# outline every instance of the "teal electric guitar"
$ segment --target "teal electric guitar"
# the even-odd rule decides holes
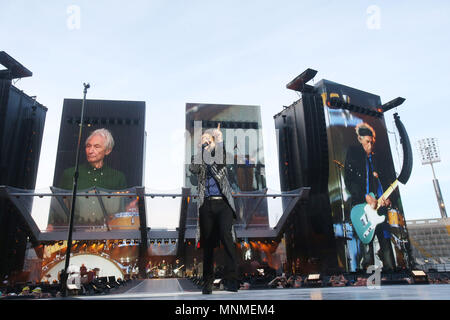
[[[367,244],[371,242],[374,236],[375,229],[377,225],[385,221],[386,216],[380,216],[377,212],[381,204],[381,198],[388,199],[391,194],[397,186],[399,180],[395,180],[377,201],[377,206],[375,210],[369,204],[365,203],[355,205],[352,209],[350,214],[352,223],[355,230],[358,236],[363,243]],[[371,196],[374,197],[374,193],[370,193]]]

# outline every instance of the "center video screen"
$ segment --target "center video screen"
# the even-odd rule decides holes
[[[95,226],[109,229],[134,228],[139,228],[139,215],[136,197],[116,196],[109,197],[96,195],[113,192],[120,194],[134,192],[134,187],[143,185],[143,169],[145,134],[145,102],[135,101],[93,100],[85,100],[84,123],[80,145],[79,172],[77,191],[83,193],[90,193],[94,196],[78,196],[74,216],[74,226]],[[70,214],[72,196],[60,196],[61,193],[71,193],[73,189],[77,146],[78,142],[82,100],[78,99],[65,99],[64,101],[52,192],[58,195],[52,198],[48,222],[48,229],[53,229],[59,227],[67,227]]]
[[[188,169],[190,163],[197,150],[197,145],[203,130],[217,128],[219,124],[223,137],[226,155],[226,164],[232,189],[237,193],[265,193],[266,189],[266,180],[260,107],[254,106],[207,104],[187,103],[186,108],[186,132],[187,132],[185,149],[186,153],[185,160],[185,176],[184,183],[185,187],[190,188],[192,194],[197,194],[197,178]],[[237,222],[249,225],[255,225],[268,226],[268,210],[266,197],[235,199],[236,209],[242,213],[243,221]],[[197,222],[196,202],[190,202],[188,209],[187,225],[195,226]]]

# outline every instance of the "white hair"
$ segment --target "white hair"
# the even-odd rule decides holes
[[[99,135],[105,138],[105,146],[107,150],[112,150],[114,146],[114,140],[112,135],[109,130],[108,130],[104,128],[100,128],[102,129],[98,129],[92,132],[86,140],[86,143],[92,137],[96,135]]]

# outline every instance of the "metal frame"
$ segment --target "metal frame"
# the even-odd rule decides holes
[[[136,239],[146,243],[149,239],[178,239],[178,243],[182,240],[195,238],[195,231],[190,228],[173,230],[159,229],[152,230],[147,226],[145,198],[163,197],[184,198],[188,196],[196,197],[196,195],[191,195],[186,191],[174,194],[145,193],[145,187],[136,187],[136,193],[93,193],[79,192],[76,196],[95,197],[101,199],[101,197],[139,197],[139,204],[140,228],[135,230],[111,230],[110,228],[106,231],[83,231],[76,227],[73,233],[73,240],[103,240],[126,239]],[[310,188],[306,187],[282,194],[234,194],[233,197],[238,198],[243,198],[284,197],[293,198],[285,209],[276,226],[272,228],[251,227],[245,223],[235,226],[236,234],[238,238],[262,238],[281,239],[285,224],[289,216],[299,201],[306,201],[309,196]],[[56,197],[60,203],[62,197],[69,197],[73,195],[69,192],[37,193],[27,190],[22,190],[6,186],[0,186],[0,196],[6,197],[12,201],[27,224],[30,228],[33,238],[39,242],[51,242],[55,241],[66,240],[68,230],[52,231],[40,231],[31,214],[19,199],[22,197]],[[182,232],[183,234],[183,239],[179,239]]]

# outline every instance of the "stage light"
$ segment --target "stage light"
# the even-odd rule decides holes
[[[286,88],[296,91],[303,92],[312,92],[314,89],[314,87],[306,84],[309,81],[314,78],[318,71],[308,68],[298,76],[286,85]]]
[[[414,281],[415,284],[428,284],[428,277],[426,273],[424,271],[420,270],[412,270],[412,277]]]
[[[382,105],[381,108],[383,111],[381,112],[385,112],[393,108],[397,107],[403,103],[406,99],[401,97],[398,97]]]
[[[77,290],[79,289],[77,285],[75,284],[67,284],[67,289],[70,290]]]
[[[316,281],[320,280],[320,274],[309,274],[307,278],[308,281]]]
[[[213,284],[214,287],[219,288],[221,283],[222,283],[222,279],[214,279]]]
[[[412,273],[414,276],[426,276],[426,273],[424,271],[420,270],[413,270]]]

